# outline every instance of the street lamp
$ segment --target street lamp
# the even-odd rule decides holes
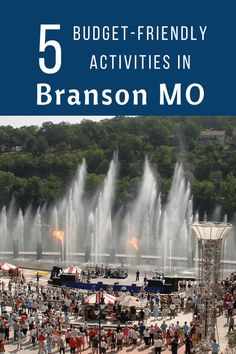
[[[106,305],[104,301],[103,292],[104,291],[100,290],[99,294],[98,294],[96,306],[94,310],[94,314],[97,316],[98,316],[99,335],[99,354],[101,354],[101,316],[102,312],[104,309]]]

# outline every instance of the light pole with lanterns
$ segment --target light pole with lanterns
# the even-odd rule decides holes
[[[97,294],[96,298],[96,302],[95,306],[94,313],[98,318],[98,322],[99,336],[99,354],[101,354],[101,318],[102,312],[104,309],[106,305],[104,301],[103,292],[103,290],[100,290]]]

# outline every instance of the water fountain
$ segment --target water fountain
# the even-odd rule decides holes
[[[112,246],[112,211],[113,203],[115,195],[115,184],[116,180],[118,159],[117,158],[117,154],[115,154],[113,159],[110,165],[108,173],[103,184],[102,189],[99,194],[96,207],[94,213],[94,225],[92,254],[94,255],[94,262],[96,263],[103,260],[104,253],[110,255],[111,250]]]
[[[4,206],[1,211],[0,216],[0,233],[1,237],[0,248],[0,252],[4,254],[4,253],[8,248],[8,239],[7,220],[6,207]]]
[[[155,247],[158,225],[156,223],[156,216],[160,218],[160,199],[158,199],[158,191],[157,180],[154,171],[152,170],[147,158],[145,158],[144,171],[138,194],[135,200],[128,208],[127,214],[124,219],[122,236],[121,237],[123,248],[123,253],[127,245],[129,253],[131,253],[138,250],[133,247],[131,240],[137,239],[138,244],[138,248],[141,248],[143,253],[149,256],[152,248]]]
[[[51,208],[45,206],[35,211],[29,206],[24,213],[12,203],[8,210],[4,206],[0,213],[0,256],[37,258],[50,259],[61,259],[65,262],[114,263],[120,263],[145,265],[162,269],[167,273],[179,267],[186,268],[197,268],[196,264],[198,256],[196,241],[192,237],[190,226],[193,220],[198,221],[199,217],[198,212],[193,216],[193,210],[190,186],[185,179],[182,165],[177,163],[175,169],[170,190],[165,205],[161,199],[161,192],[156,172],[146,157],[143,174],[134,200],[119,211],[114,211],[118,168],[118,158],[115,154],[103,183],[93,196],[88,198],[85,193],[86,179],[86,162],[82,161],[78,168],[76,176],[65,197]],[[203,219],[207,220],[206,213]],[[228,253],[226,249],[226,244],[224,253]]]

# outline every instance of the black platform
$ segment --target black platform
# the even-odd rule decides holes
[[[147,287],[157,291],[160,291],[164,293],[168,293],[177,292],[179,289],[179,282],[184,280],[189,281],[189,280],[193,281],[196,279],[193,277],[189,278],[183,277],[164,277],[164,280],[152,279],[147,279],[148,285]]]

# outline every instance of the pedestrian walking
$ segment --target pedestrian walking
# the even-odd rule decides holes
[[[5,352],[5,341],[4,340],[0,340],[0,354],[4,354]]]
[[[155,354],[161,354],[162,347],[163,343],[162,339],[159,338],[154,341],[154,346]]]
[[[100,345],[101,349],[101,353],[106,353],[107,348],[107,344],[104,339],[102,339]]]
[[[188,335],[187,334],[184,341],[185,347],[185,354],[191,354],[191,349],[193,348],[193,344],[192,341]]]
[[[220,345],[215,341],[217,340],[213,340],[211,347],[212,353],[213,354],[218,354],[220,347]]]
[[[175,338],[171,341],[170,346],[171,344],[171,353],[173,354],[177,354],[178,352],[178,342],[176,338]]]
[[[59,353],[61,354],[65,354],[65,349],[66,345],[63,337],[60,335],[59,338]]]
[[[47,354],[52,354],[53,340],[52,336],[51,334],[47,334],[46,341]]]
[[[24,335],[22,331],[21,330],[20,328],[17,333],[17,350],[21,350],[22,348],[22,344]]]
[[[39,282],[39,280],[40,276],[38,272],[36,274],[36,280],[38,284]]]
[[[144,337],[145,348],[147,348],[150,344],[150,332],[147,327],[144,329],[143,335]]]
[[[120,331],[119,331],[116,336],[117,342],[117,351],[122,350],[123,342],[123,333]]]
[[[155,321],[157,321],[159,312],[159,309],[157,303],[155,303],[153,307],[153,313]]]
[[[92,353],[94,354],[98,354],[99,340],[97,336],[95,335],[92,340]]]
[[[228,332],[229,334],[231,330],[234,331],[234,316],[230,316],[229,321],[229,325]]]
[[[73,337],[71,337],[69,341],[70,353],[75,353],[76,347],[76,339]]]

